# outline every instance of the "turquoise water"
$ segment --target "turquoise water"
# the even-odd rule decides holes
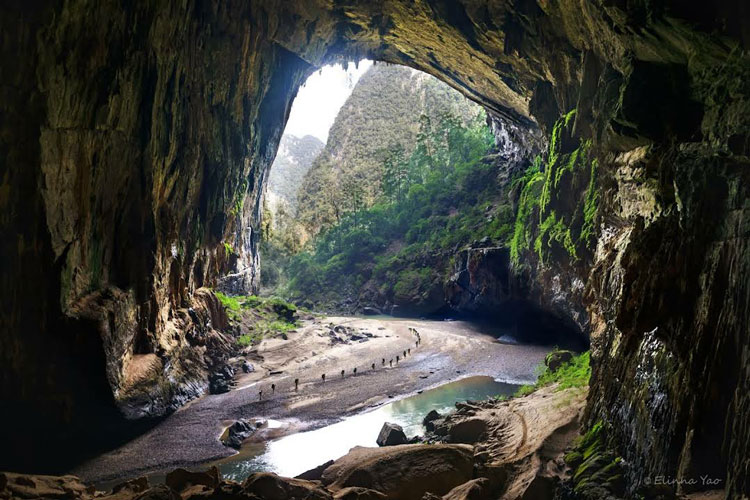
[[[354,446],[377,446],[375,441],[384,421],[396,423],[402,426],[408,438],[423,433],[422,420],[427,413],[433,409],[443,414],[454,408],[456,402],[485,399],[498,395],[512,395],[519,386],[496,381],[490,377],[468,377],[380,407],[374,410],[347,418],[342,421],[316,430],[294,434],[243,451],[239,456],[219,464],[219,468],[225,478],[241,481],[253,472],[263,471],[274,472],[284,476],[293,477],[328,461],[344,455]]]

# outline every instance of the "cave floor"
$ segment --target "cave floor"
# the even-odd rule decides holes
[[[263,361],[255,362],[256,372],[238,377],[237,388],[225,394],[207,395],[185,406],[142,435],[77,467],[72,472],[87,481],[102,484],[146,474],[156,473],[177,467],[196,467],[234,454],[235,450],[221,444],[219,437],[227,426],[239,418],[272,419],[283,423],[257,434],[261,439],[271,439],[284,434],[321,427],[342,418],[437,385],[468,376],[488,375],[509,383],[528,383],[535,379],[534,369],[544,359],[549,347],[503,344],[483,331],[482,327],[468,322],[339,317],[324,317],[306,321],[298,331],[290,333],[287,340],[277,339],[263,340],[252,354]],[[368,339],[331,342],[331,325],[347,327],[347,333]],[[416,328],[422,338],[419,347],[410,328]],[[299,378],[299,390],[294,390],[294,378]],[[412,349],[404,361],[403,350]],[[327,376],[324,384],[320,378],[324,372]],[[396,354],[403,358],[396,364]]]

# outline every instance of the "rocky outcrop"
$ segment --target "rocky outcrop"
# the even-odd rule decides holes
[[[406,436],[403,431],[402,427],[396,424],[385,422],[382,427],[376,440],[376,443],[380,446],[389,446],[405,444],[407,440]]]
[[[463,445],[401,445],[382,448],[371,448],[355,447],[345,456],[337,460],[323,472],[322,483],[329,489],[335,492],[348,487],[363,487],[383,492],[390,500],[409,500],[422,497],[424,493],[429,492],[441,495],[446,493],[454,487],[472,478],[473,461],[471,447]]]
[[[495,114],[521,126],[538,127],[553,140],[536,184],[539,203],[519,230],[529,245],[518,253],[521,271],[535,287],[530,293],[541,307],[566,317],[590,335],[594,352],[589,418],[605,420],[628,463],[631,484],[658,474],[683,479],[707,474],[718,477],[732,496],[748,495],[750,379],[748,371],[748,197],[749,128],[748,22],[745,2],[532,1],[326,2],[171,2],[92,6],[82,0],[3,3],[0,12],[0,90],[0,221],[1,289],[0,384],[4,408],[2,464],[14,467],[60,464],[50,439],[109,436],[100,427],[120,415],[130,360],[147,367],[134,373],[157,373],[138,394],[155,394],[153,405],[133,405],[133,415],[161,414],[182,401],[189,378],[169,376],[172,369],[193,374],[186,319],[199,287],[216,285],[229,272],[232,287],[251,288],[256,280],[260,194],[296,87],[319,64],[345,57],[368,57],[412,66],[438,76]],[[43,436],[30,431],[44,426],[56,430]]]
[[[475,429],[481,422],[482,433],[473,433],[469,441],[474,445],[433,443],[391,446],[380,448],[355,447],[343,457],[326,463],[292,479],[269,473],[251,473],[242,484],[222,479],[217,467],[199,472],[177,469],[166,474],[164,485],[152,486],[146,478],[134,479],[118,485],[108,492],[98,491],[81,483],[76,477],[29,476],[14,474],[0,474],[0,499],[13,495],[29,499],[50,498],[129,500],[146,498],[163,499],[236,499],[257,498],[265,500],[328,499],[381,499],[404,500],[423,499],[468,500],[534,498],[551,498],[567,472],[561,456],[577,436],[585,398],[585,390],[580,388],[563,390],[551,385],[525,397],[503,402],[491,400],[457,405],[456,411],[436,421],[445,436],[466,435],[467,428]],[[584,462],[588,492],[605,490],[597,489],[595,472],[601,470],[590,464],[591,437],[587,434],[579,444],[588,461]],[[600,446],[602,441],[597,439],[594,446]]]
[[[266,187],[265,198],[268,207],[273,217],[273,222],[276,230],[280,229],[285,216],[291,216],[296,213],[298,192],[304,177],[325,145],[318,138],[308,135],[300,138],[290,134],[285,134],[281,139],[276,156],[270,170]]]

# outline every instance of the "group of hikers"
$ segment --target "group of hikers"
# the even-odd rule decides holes
[[[419,347],[421,343],[421,336],[417,329],[409,326],[409,332],[416,337],[415,348]],[[402,358],[404,359],[411,354],[411,348],[408,348],[395,356],[396,366]],[[299,388],[299,378],[294,378],[294,391],[297,392]],[[276,383],[271,383],[271,393],[274,394],[276,387]],[[326,379],[326,375],[324,372],[321,376],[322,383],[325,383]],[[259,390],[259,400],[263,400],[263,390]],[[345,378],[345,371],[343,368],[340,373],[342,379]],[[381,357],[381,366],[385,366],[386,359]],[[371,363],[371,370],[375,370],[376,367],[376,363]],[[355,367],[352,371],[353,375],[357,376],[357,368]],[[393,357],[389,361],[389,367],[393,367]]]

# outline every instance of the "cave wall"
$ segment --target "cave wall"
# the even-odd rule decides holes
[[[528,250],[521,257],[538,304],[569,318],[590,334],[595,362],[588,418],[604,420],[628,464],[633,485],[650,476],[689,478],[701,472],[719,475],[731,494],[749,494],[750,390],[748,326],[748,121],[748,6],[740,0],[705,2],[614,0],[491,0],[348,2],[301,1],[98,3],[83,0],[23,2],[12,0],[1,6],[0,74],[0,207],[2,275],[2,399],[11,403],[15,420],[3,430],[47,423],[72,434],[93,401],[113,401],[137,416],[163,413],[202,391],[202,362],[186,337],[185,314],[202,285],[251,290],[258,275],[256,244],[261,189],[298,84],[321,63],[365,56],[414,67],[441,78],[504,119],[551,134],[555,121],[572,109],[578,110],[568,132],[572,147],[587,139],[599,166],[595,182],[599,199],[595,238],[575,258],[553,247],[547,260]],[[41,463],[38,448],[44,440],[9,432],[2,465],[16,468]],[[584,175],[553,194],[549,207],[562,214],[576,210],[588,180]],[[154,356],[163,375],[140,385],[132,361]],[[128,407],[129,389],[155,405]]]
[[[121,417],[134,418],[164,415],[205,391],[212,355],[187,336],[195,324],[190,310],[204,307],[194,294],[200,287],[221,285],[251,291],[257,281],[257,236],[252,227],[260,215],[257,200],[297,86],[313,68],[271,41],[254,22],[256,6],[243,2],[144,3],[125,7],[113,2],[13,2],[2,3],[2,44],[0,198],[2,217],[2,335],[0,339],[3,411],[3,467],[52,466],[66,453],[47,454],[41,451],[59,435],[66,444]],[[48,437],[19,433],[14,429],[43,429],[54,428]]]

